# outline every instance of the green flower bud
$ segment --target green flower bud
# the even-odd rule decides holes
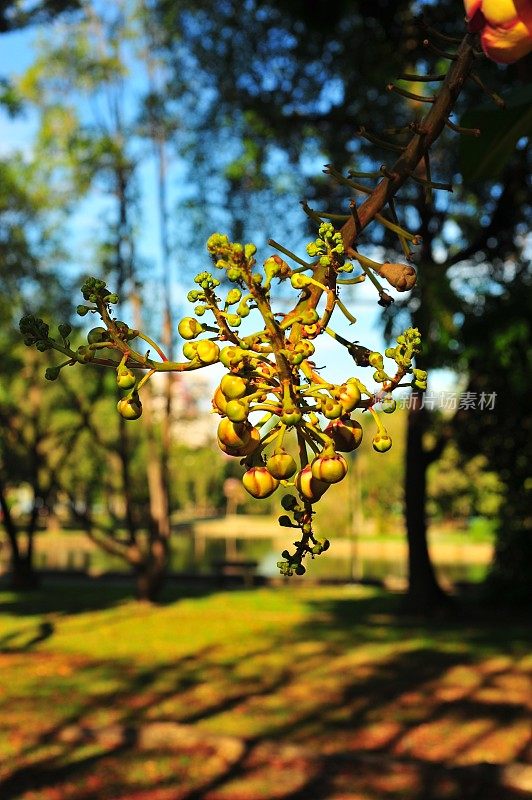
[[[345,414],[345,410],[340,402],[334,401],[330,398],[328,398],[322,403],[321,412],[328,419],[334,420],[338,419]]]
[[[241,348],[230,345],[221,350],[220,355],[220,361],[228,369],[232,367],[238,368],[243,362],[243,352]]]
[[[61,367],[57,366],[55,367],[48,367],[45,371],[44,376],[46,380],[53,381],[57,380],[60,374]]]
[[[282,497],[281,502],[281,506],[286,510],[294,510],[298,505],[297,498],[292,495],[287,494]]]
[[[37,344],[42,341],[46,343],[49,333],[49,327],[43,320],[32,315],[25,315],[20,319],[19,324],[20,333],[23,337],[26,344]],[[49,345],[47,343],[45,349],[48,349]]]
[[[76,309],[77,314],[80,316],[85,316],[91,309],[88,307],[84,305],[78,305]]]
[[[228,401],[225,407],[225,411],[224,412],[228,419],[235,423],[243,422],[247,419],[249,412],[249,405],[245,400],[234,399]]]
[[[276,563],[280,571],[280,574],[284,576],[290,576],[293,574],[290,568],[290,565],[288,561],[280,561]]]
[[[242,318],[244,318],[248,316],[250,312],[250,310],[247,304],[248,300],[242,300],[244,301],[240,302],[236,310],[237,315]]]
[[[92,302],[96,302],[97,299],[108,294],[105,281],[92,277],[88,277],[81,286],[81,292],[85,300]]]
[[[94,359],[94,355],[93,351],[88,348],[90,347],[84,346],[79,346],[76,352],[76,356],[79,363],[84,364],[88,363]]]
[[[281,416],[281,420],[284,424],[288,426],[292,426],[296,425],[300,422],[302,418],[302,414],[296,407],[292,406],[288,406],[283,408],[283,412]]]
[[[285,515],[281,515],[278,519],[278,524],[282,527],[293,527],[292,522],[289,516]],[[282,552],[287,552],[287,557],[288,555],[288,551],[284,551]]]
[[[110,339],[110,335],[107,329],[103,327],[97,327],[90,330],[87,335],[87,340],[89,344],[101,343]]]
[[[207,249],[210,254],[215,254],[219,251],[229,246],[229,240],[226,234],[214,233],[208,238],[206,245]]]
[[[61,337],[65,340],[66,340],[71,333],[72,331],[72,326],[68,323],[62,323],[58,326],[58,330]]]
[[[296,575],[301,576],[305,574],[306,570],[304,566],[302,564],[298,564],[295,568],[294,571]]]
[[[383,398],[381,407],[383,412],[388,413],[393,413],[396,408],[396,402],[394,398],[390,394]]]
[[[308,309],[301,314],[301,323],[304,325],[312,325],[316,323],[319,319],[319,315],[316,309]]]

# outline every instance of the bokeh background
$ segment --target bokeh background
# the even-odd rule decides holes
[[[421,329],[425,346],[417,364],[430,373],[423,401],[406,390],[387,423],[394,445],[384,456],[371,449],[372,421],[358,415],[365,434],[344,481],[331,489],[319,504],[317,526],[332,548],[308,564],[306,576],[281,580],[275,564],[291,535],[277,524],[278,498],[255,502],[241,489],[239,462],[218,452],[210,397],[222,373],[217,367],[151,381],[143,395],[144,413],[139,423],[125,423],[117,414],[113,371],[68,367],[54,383],[44,380],[44,370],[58,359],[23,346],[17,322],[25,312],[73,325],[72,341],[82,345],[95,321],[76,315],[80,284],[87,275],[103,276],[121,297],[120,316],[157,339],[171,357],[182,357],[177,322],[192,309],[186,298],[196,273],[210,266],[204,242],[214,230],[255,244],[266,259],[270,237],[299,254],[315,233],[298,200],[325,211],[346,213],[350,194],[322,171],[326,163],[341,170],[374,171],[396,157],[381,141],[401,142],[401,128],[423,115],[424,104],[386,91],[386,84],[404,74],[446,72],[454,38],[466,30],[461,2],[267,0],[115,0],[4,2],[0,10],[0,661],[0,797],[4,800],[138,800],[300,798],[336,800],[515,798],[532,795],[529,624],[532,564],[530,512],[530,217],[531,56],[502,69],[481,57],[452,117],[453,124],[482,130],[480,139],[447,129],[432,151],[432,177],[454,189],[431,193],[413,180],[395,201],[401,222],[424,237],[416,252],[419,284],[383,310],[371,285],[350,286],[344,298],[358,322],[337,330],[350,339],[381,352],[409,324]],[[334,381],[364,375],[333,340],[319,343],[315,360]],[[403,259],[393,236],[370,226],[361,243],[362,252],[380,261]],[[407,77],[395,82],[405,90],[429,96],[438,85],[415,83]],[[287,291],[274,298],[279,311],[291,307]],[[356,134],[362,125],[382,140],[376,143]]]

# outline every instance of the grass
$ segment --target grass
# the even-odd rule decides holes
[[[158,608],[135,604],[123,588],[66,584],[23,596],[6,592],[0,594],[3,612],[0,618],[0,797],[4,800],[269,800],[449,800],[517,798],[504,767],[520,770],[530,744],[530,724],[523,707],[530,698],[530,634],[525,621],[493,617],[486,621],[472,608],[458,620],[425,622],[400,614],[400,598],[354,587],[282,587],[181,596],[169,594]]]

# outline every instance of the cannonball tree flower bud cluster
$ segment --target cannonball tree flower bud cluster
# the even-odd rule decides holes
[[[397,138],[392,142],[361,129],[359,134],[399,154],[392,166],[381,165],[377,172],[349,171],[347,177],[328,164],[323,171],[352,193],[348,215],[312,210],[303,200],[302,209],[317,226],[317,238],[308,244],[305,259],[271,239],[268,243],[276,252],[257,265],[255,245],[231,242],[225,234],[212,234],[206,245],[213,266],[197,275],[187,298],[194,308],[177,325],[183,344],[183,361],[170,362],[157,342],[114,316],[118,298],[100,278],[88,278],[81,287],[84,301],[77,309],[79,316],[98,315],[98,324],[87,333],[87,343],[72,349],[69,324],[62,323],[55,338],[44,320],[26,315],[19,324],[26,345],[62,353],[67,359],[47,369],[46,378],[55,381],[64,367],[76,365],[103,366],[115,370],[117,385],[123,393],[116,410],[128,421],[142,416],[142,386],[157,372],[186,372],[221,363],[226,370],[212,397],[213,410],[220,418],[217,431],[218,446],[226,454],[241,461],[244,487],[252,497],[263,499],[279,493],[283,512],[278,524],[296,531],[292,548],[284,550],[278,566],[283,575],[304,574],[304,559],[313,558],[329,548],[329,538],[318,539],[313,524],[315,504],[348,474],[347,455],[359,448],[364,431],[354,414],[369,412],[376,422],[371,444],[376,453],[385,453],[393,445],[380,413],[389,414],[395,410],[394,390],[405,385],[422,392],[427,387],[427,373],[414,364],[422,346],[420,331],[408,327],[383,354],[342,336],[333,327],[340,313],[353,325],[357,321],[341,298],[342,287],[370,281],[377,291],[379,305],[386,307],[394,301],[379,279],[398,292],[411,291],[416,282],[412,248],[420,243],[420,237],[400,224],[393,199],[409,179],[421,184],[427,197],[435,190],[450,191],[450,185],[432,179],[428,163],[432,146],[446,126],[460,134],[473,133],[450,122],[454,105],[475,61],[478,31],[487,52],[491,53],[488,25],[506,31],[506,56],[518,57],[528,50],[521,34],[530,27],[529,2],[465,0],[471,28],[453,53],[441,53],[450,63],[447,74],[410,75],[410,82],[434,83],[433,96],[416,95],[392,83],[386,88],[430,106],[425,114],[408,125],[387,130],[384,136]],[[370,372],[376,387],[370,387],[349,369],[342,383],[331,382],[314,361],[316,341],[329,335],[345,350],[346,361]],[[395,235],[407,263],[379,262],[358,251],[358,239],[372,222]],[[285,283],[296,296],[289,312],[274,312],[271,286]],[[258,320],[253,333],[243,332],[243,319]],[[373,187],[360,181],[377,179]],[[419,176],[420,164],[426,177]]]
[[[511,63],[523,57],[532,51],[532,0],[463,0],[468,20],[469,30],[479,34],[482,47],[486,55],[495,62],[504,63]]]
[[[65,335],[56,342],[43,321],[26,317],[20,324],[26,343],[63,352],[69,359],[53,369],[56,378],[63,367],[76,363],[114,366],[118,386],[124,393],[116,408],[125,420],[137,420],[142,414],[141,387],[156,372],[172,370],[190,371],[221,362],[226,370],[212,397],[213,410],[220,418],[216,438],[223,453],[239,459],[244,469],[242,483],[253,498],[266,499],[279,490],[283,492],[281,525],[299,530],[293,551],[287,551],[278,565],[282,575],[304,574],[303,559],[317,555],[328,548],[328,540],[319,541],[313,527],[314,506],[331,486],[344,480],[349,468],[345,455],[361,446],[362,426],[351,414],[369,409],[377,424],[372,446],[379,453],[390,448],[392,442],[375,408],[382,401],[390,408],[390,395],[408,373],[420,384],[413,361],[422,344],[418,330],[408,328],[386,354],[392,368],[384,365],[384,355],[358,345],[358,363],[371,370],[378,387],[370,389],[356,375],[348,375],[342,383],[329,382],[313,360],[317,338],[329,335],[348,350],[352,345],[331,328],[334,311],[354,320],[333,287],[341,274],[353,272],[353,265],[346,258],[341,235],[329,221],[320,223],[317,237],[306,249],[330,275],[326,285],[315,279],[313,263],[292,267],[278,255],[268,255],[261,268],[257,265],[255,245],[231,242],[224,234],[213,234],[206,244],[213,266],[223,280],[206,270],[195,276],[196,288],[187,293],[193,312],[179,320],[178,331],[183,340],[183,363],[169,363],[158,344],[113,315],[117,298],[100,279],[90,278],[81,286],[85,304],[77,308],[80,315],[97,314],[102,322],[87,333],[87,343],[72,351]],[[276,315],[271,305],[272,282],[289,283],[297,298],[291,312]],[[257,331],[244,335],[239,332],[242,320],[252,314],[258,319]],[[309,289],[319,287],[323,301],[309,302]],[[151,348],[142,353],[134,342],[143,339]],[[366,278],[363,271],[356,279],[359,283]],[[160,357],[154,360],[152,350]]]

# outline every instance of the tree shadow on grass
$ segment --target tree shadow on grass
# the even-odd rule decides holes
[[[39,589],[22,592],[17,592],[0,583],[0,612],[23,617],[45,614],[76,614],[107,609],[126,602],[135,600],[134,579],[127,574],[118,578],[64,577],[48,578],[47,582]],[[159,605],[167,605],[182,599],[206,596],[219,590],[215,583],[206,581],[182,582],[173,579],[168,581],[162,593]]]
[[[506,800],[524,796],[508,779],[504,764],[524,762],[530,743],[530,726],[522,708],[529,696],[524,629],[516,623],[506,626],[504,639],[494,621],[421,623],[418,619],[397,615],[396,598],[383,597],[310,602],[311,612],[306,622],[269,629],[260,644],[235,642],[228,628],[226,645],[216,644],[157,667],[137,666],[129,661],[101,661],[51,653],[52,664],[37,653],[8,655],[2,666],[8,687],[25,659],[32,660],[38,692],[30,698],[3,697],[0,719],[12,738],[18,724],[19,739],[3,772],[2,800],[18,800],[50,791],[57,800],[290,800]]]
[[[49,639],[54,633],[55,627],[50,621],[46,620],[37,625],[34,629],[24,632],[30,634],[28,638],[20,644],[20,630],[12,631],[0,637],[0,653],[15,653],[28,652],[34,647]]]

